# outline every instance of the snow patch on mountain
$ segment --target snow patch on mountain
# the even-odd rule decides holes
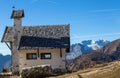
[[[92,40],[86,40],[82,41],[80,43],[72,44],[71,46],[70,53],[67,53],[66,56],[67,59],[73,59],[83,54],[85,54],[94,50],[100,49],[101,48],[109,43],[110,43],[110,41],[104,40],[96,40],[98,41]]]

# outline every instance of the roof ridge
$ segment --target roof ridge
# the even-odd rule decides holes
[[[70,24],[47,24],[45,25],[24,25],[21,27],[35,27],[42,26],[40,27],[47,26],[70,26]],[[14,27],[12,26],[6,26],[9,27]]]
[[[28,26],[27,27],[31,26],[29,27],[41,26],[69,26],[71,24],[48,24],[44,25],[27,25],[23,26],[24,27]]]

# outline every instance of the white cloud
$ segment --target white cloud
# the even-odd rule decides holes
[[[58,3],[52,0],[42,0],[51,4],[56,4]],[[32,4],[37,2],[41,0],[31,0],[31,2]]]
[[[31,0],[31,2],[32,4],[38,2],[40,0]]]
[[[11,52],[5,43],[0,43],[0,53],[4,55],[12,54],[11,53]]]
[[[111,36],[120,35],[120,32],[116,32],[118,33],[113,33],[101,34],[97,34],[91,35],[81,36],[73,34],[72,38],[70,39],[75,39],[88,38],[96,38],[107,37]]]
[[[120,9],[103,9],[99,10],[93,10],[89,12],[111,12],[116,11],[120,11]]]
[[[7,51],[11,51],[9,49],[5,50],[2,50],[1,48],[0,52],[4,51],[3,52]]]
[[[48,3],[57,4],[57,2],[50,0],[48,0]]]
[[[0,49],[0,54],[7,55],[11,55],[11,54],[10,50],[6,50]]]

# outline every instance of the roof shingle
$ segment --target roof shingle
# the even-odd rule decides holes
[[[20,43],[19,48],[19,49],[23,49],[36,48],[47,48],[45,47],[50,48],[69,48],[70,44],[70,31],[69,24],[64,24],[66,25],[51,25],[35,26],[23,26],[23,30]],[[13,35],[13,27],[6,27],[6,29],[3,36],[2,41],[3,42],[8,42],[12,41]]]

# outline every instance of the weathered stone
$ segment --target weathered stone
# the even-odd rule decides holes
[[[37,66],[26,68],[23,69],[21,74],[21,78],[38,78],[52,74],[51,73],[51,66],[44,65],[44,67],[42,64],[41,66]]]

